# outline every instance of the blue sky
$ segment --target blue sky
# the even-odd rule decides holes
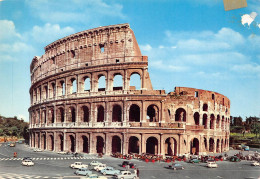
[[[30,74],[29,67],[33,56],[41,56],[44,52],[44,47],[50,43],[67,35],[81,31],[101,26],[124,23],[129,23],[135,34],[143,55],[147,55],[149,59],[149,71],[154,89],[163,89],[167,92],[173,91],[175,86],[191,87],[218,92],[228,97],[231,101],[231,116],[260,116],[260,28],[256,25],[260,24],[260,0],[247,0],[248,7],[225,12],[222,0],[140,0],[65,0],[0,0],[0,114],[6,117],[17,116],[28,121],[28,109],[30,105],[29,89],[30,85]],[[241,24],[241,16],[255,11],[258,15],[250,26]]]

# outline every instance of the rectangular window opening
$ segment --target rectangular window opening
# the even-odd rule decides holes
[[[198,97],[198,91],[195,91],[195,97]]]
[[[116,63],[119,63],[120,62],[119,59],[116,59]]]
[[[104,51],[104,45],[100,45],[100,52],[103,53]]]

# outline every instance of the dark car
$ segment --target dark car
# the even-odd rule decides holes
[[[194,158],[192,159],[188,162],[193,163],[200,163],[202,161],[196,158]]]
[[[241,160],[241,159],[235,156],[231,156],[233,157],[230,157],[230,161],[233,162],[240,162]]]
[[[184,168],[181,164],[177,163],[173,163],[172,165],[169,165],[169,169],[170,168],[174,170],[179,170],[179,169],[183,170]]]
[[[135,164],[128,161],[123,161],[122,166],[123,167],[127,167],[125,166],[129,165],[129,168],[135,168]]]

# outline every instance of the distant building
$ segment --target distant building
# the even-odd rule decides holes
[[[30,117],[30,146],[49,150],[108,154],[119,152],[124,154],[133,153],[145,153],[165,155],[181,155],[186,153],[203,154],[211,152],[220,152],[229,150],[230,99],[216,92],[184,87],[176,87],[174,92],[166,94],[164,90],[154,90],[152,86],[148,71],[148,57],[142,55],[134,35],[128,24],[120,24],[96,28],[76,33],[53,42],[45,47],[45,54],[40,57],[34,57],[30,65],[31,79],[30,94],[31,98]],[[141,88],[129,85],[133,83],[133,75],[137,75]],[[114,86],[114,80],[119,78],[123,82],[118,86]],[[102,78],[105,87],[100,87]]]

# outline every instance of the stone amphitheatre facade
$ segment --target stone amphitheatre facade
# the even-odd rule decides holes
[[[110,154],[118,152],[123,154],[134,153],[146,153],[162,155],[180,155],[188,153],[197,154],[206,154],[210,152],[222,152],[228,150],[229,142],[230,102],[228,98],[216,92],[184,87],[176,87],[174,92],[166,94],[164,90],[153,90],[148,71],[148,57],[142,55],[133,32],[127,23],[96,28],[76,33],[53,42],[45,47],[45,54],[40,57],[35,56],[32,60],[30,67],[31,77],[31,86],[30,90],[31,104],[29,109],[30,117],[30,146],[46,150],[80,152],[93,154],[98,153]],[[130,85],[137,82],[141,84],[139,88]],[[120,85],[116,85],[115,79],[119,79]]]

